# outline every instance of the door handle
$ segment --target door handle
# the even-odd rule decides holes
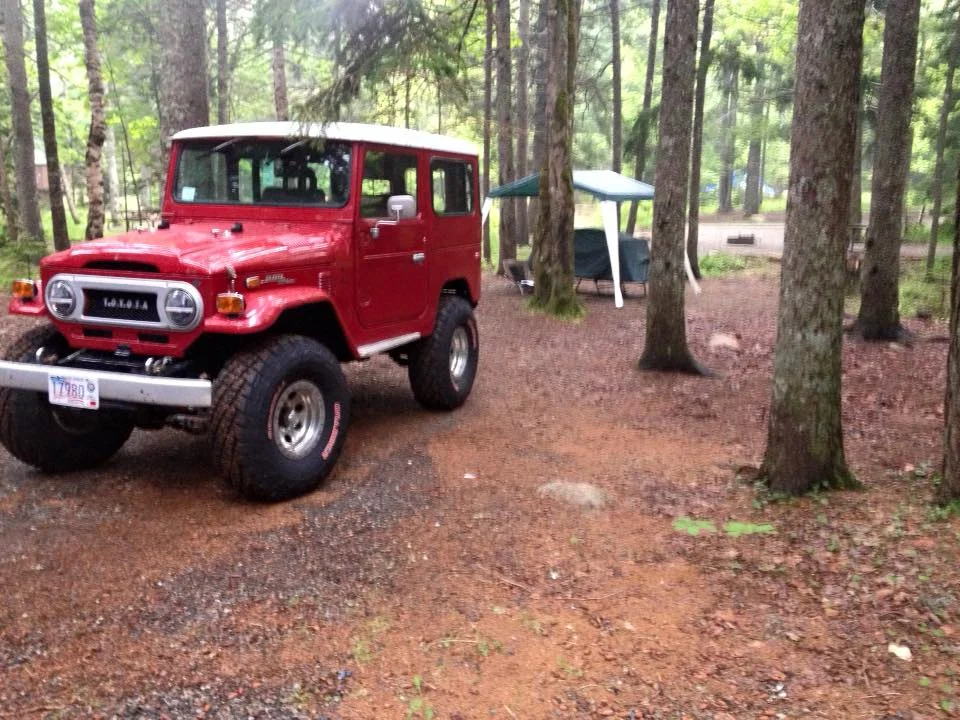
[[[422,264],[425,260],[425,252],[416,252],[412,254],[412,259],[414,263],[418,264]]]

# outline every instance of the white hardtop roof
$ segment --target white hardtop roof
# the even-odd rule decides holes
[[[467,141],[411,129],[353,123],[330,123],[326,124],[291,122],[250,122],[194,128],[181,131],[173,136],[173,140],[206,139],[227,139],[237,137],[276,138],[322,138],[352,142],[367,142],[477,156],[478,152],[475,146]]]

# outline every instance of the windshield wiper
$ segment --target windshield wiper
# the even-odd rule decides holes
[[[238,137],[235,137],[224,142],[216,146],[210,150],[204,153],[203,157],[206,157],[215,153],[219,153],[237,143],[242,139]]]
[[[307,138],[296,142],[282,149],[278,155],[283,156],[289,152],[297,148],[302,146],[308,142]]]

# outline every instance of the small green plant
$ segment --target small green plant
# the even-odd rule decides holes
[[[424,694],[424,687],[421,675],[415,675],[412,679],[412,684],[415,695],[408,700],[406,715],[407,720],[411,720],[418,717],[424,720],[432,720],[435,716],[435,712],[432,706],[427,703]]]
[[[773,525],[765,523],[761,524],[748,523],[748,522],[731,521],[724,524],[723,529],[727,536],[737,538],[745,535],[762,534],[774,534],[776,531]]]
[[[944,522],[955,517],[960,517],[960,500],[955,500],[945,505],[934,505],[928,508],[926,515],[928,521],[933,522]]]
[[[745,270],[748,266],[748,260],[743,256],[722,252],[717,252],[708,254],[699,259],[699,265],[701,273],[704,277],[715,277]]]
[[[929,677],[923,676],[919,678],[918,684],[920,688],[928,688],[932,686],[932,681]]]
[[[578,679],[583,677],[583,670],[569,663],[561,656],[558,659],[558,665],[561,671],[570,678]]]
[[[696,536],[702,533],[717,533],[716,524],[711,520],[699,520],[683,516],[674,520],[673,527],[677,532],[684,532],[692,536]]]

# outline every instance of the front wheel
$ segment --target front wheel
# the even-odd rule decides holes
[[[408,371],[412,389],[418,402],[426,408],[440,410],[451,410],[463,405],[470,393],[477,373],[479,354],[479,333],[471,305],[461,297],[445,295],[441,298],[433,334],[421,341],[416,351],[411,353]]]
[[[133,429],[133,418],[126,413],[114,411],[74,409],[50,405],[45,394],[0,387],[0,441],[14,457],[45,472],[56,473],[90,469],[108,460],[125,444]],[[17,362],[36,362],[39,350],[60,354],[66,350],[66,340],[51,326],[40,326],[25,333],[5,354],[5,360]]]
[[[307,337],[289,335],[269,338],[256,347],[236,355],[227,362],[214,384],[212,439],[214,462],[221,475],[242,495],[250,500],[272,502],[300,496],[317,488],[332,470],[342,449],[349,420],[350,399],[349,390],[337,359],[327,348]]]

